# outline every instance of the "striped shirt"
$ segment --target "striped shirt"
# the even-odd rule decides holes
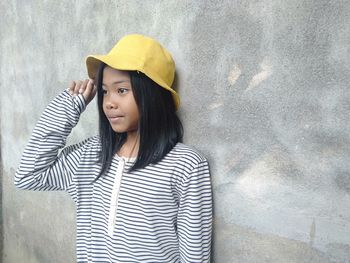
[[[65,147],[66,138],[77,123],[86,106],[82,95],[72,96],[66,90],[57,96],[46,108],[39,120],[24,151],[15,176],[15,184],[18,188],[32,190],[66,190],[76,203],[77,232],[76,245],[78,262],[184,262],[209,262],[211,249],[212,201],[210,177],[207,160],[193,149],[181,143],[177,144],[160,162],[132,172],[128,172],[134,161],[115,155],[108,171],[94,182],[101,169],[101,165],[98,161],[101,151],[99,136],[93,136],[77,144]]]

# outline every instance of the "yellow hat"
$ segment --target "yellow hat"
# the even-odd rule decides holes
[[[173,83],[175,72],[175,64],[169,52],[165,49],[155,40],[149,37],[137,34],[133,34],[122,37],[110,51],[107,55],[89,55],[86,60],[87,69],[89,77],[94,79],[97,73],[98,67],[102,61],[112,68],[120,70],[131,70],[140,71],[162,87],[171,92],[174,100],[176,109],[178,109],[180,102],[178,94],[171,87]]]

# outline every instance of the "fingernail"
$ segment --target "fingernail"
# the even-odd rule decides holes
[[[83,91],[81,88],[79,91],[80,94],[84,92]]]

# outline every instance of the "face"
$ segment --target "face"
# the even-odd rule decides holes
[[[120,133],[127,132],[127,135],[136,134],[138,130],[139,117],[139,113],[137,105],[135,101],[133,93],[129,74],[126,72],[114,69],[110,67],[106,66],[103,72],[103,82],[102,86],[103,92],[103,110],[106,116],[109,121],[111,126],[114,131]]]

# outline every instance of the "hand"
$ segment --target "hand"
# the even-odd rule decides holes
[[[80,81],[71,81],[70,85],[69,86],[69,92],[72,96],[76,96],[80,94],[82,94],[87,105],[90,103],[96,94],[97,89],[95,85],[94,84],[94,80],[91,79],[87,79],[83,81],[79,80]]]

